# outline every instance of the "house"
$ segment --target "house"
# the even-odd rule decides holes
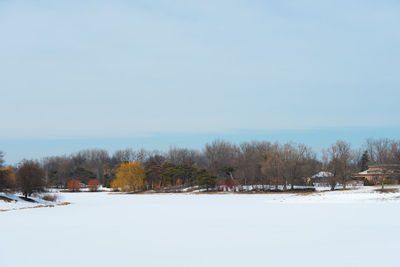
[[[400,180],[400,164],[376,164],[374,165],[370,165],[367,170],[358,173],[353,175],[353,178],[363,179],[366,180],[371,183],[375,183],[379,182],[382,178],[389,181],[393,183],[398,183]]]
[[[307,183],[318,187],[322,186],[323,187],[330,186],[331,180],[332,176],[333,178],[333,173],[325,171],[322,171],[318,173],[309,178],[311,180]],[[356,177],[353,175],[350,179],[346,179],[346,186],[362,186],[363,184],[364,178]],[[342,185],[343,181],[338,178],[336,180],[336,185]]]
[[[316,174],[311,177],[311,181],[312,185],[317,186],[328,186],[329,184],[329,179],[334,175],[330,172],[324,171],[322,171]]]

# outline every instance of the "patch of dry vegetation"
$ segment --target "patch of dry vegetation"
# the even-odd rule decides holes
[[[397,188],[387,188],[383,189],[375,189],[376,192],[383,193],[398,193],[399,191],[399,189]]]
[[[12,202],[13,200],[4,196],[0,196],[0,200],[2,200],[6,202]]]
[[[52,205],[39,205],[27,207],[18,208],[21,209],[26,209],[37,208],[50,207],[54,207],[54,205],[50,204]]]
[[[324,193],[330,191],[328,190],[325,190],[323,191],[306,192],[302,192],[294,193],[297,195],[306,196],[310,195],[314,195]]]
[[[58,202],[57,201],[59,198],[57,194],[44,194],[41,198],[46,201],[54,202]]]
[[[25,207],[9,209],[7,210],[1,209],[0,212],[3,212],[15,210],[22,210],[26,209],[41,208],[49,207],[62,206],[69,205],[72,203],[68,202],[62,202],[64,203],[54,204],[44,205],[40,205]]]
[[[56,206],[61,206],[68,205],[72,204],[69,202],[62,202],[64,203],[56,204]]]

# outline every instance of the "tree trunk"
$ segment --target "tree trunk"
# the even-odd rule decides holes
[[[334,191],[336,183],[336,179],[335,181],[331,181],[330,186],[331,184],[331,191]]]

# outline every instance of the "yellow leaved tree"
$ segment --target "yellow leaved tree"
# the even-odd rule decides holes
[[[115,190],[120,190],[125,192],[132,191],[141,190],[144,186],[145,173],[145,169],[140,162],[134,161],[136,162],[132,162],[122,163],[121,164],[116,175],[116,179],[111,183],[111,187]]]

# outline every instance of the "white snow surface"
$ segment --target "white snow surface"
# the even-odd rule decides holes
[[[0,199],[0,210],[21,209],[19,208],[35,207],[33,206],[44,205],[55,204],[55,203],[43,200],[39,198],[35,197],[28,197],[31,199],[35,201],[36,202],[31,202],[25,200],[19,196],[14,194],[10,194],[2,193],[0,191],[0,196],[2,196],[12,200],[11,202],[7,202]]]
[[[168,194],[131,195],[102,193],[62,193],[63,201],[70,201],[71,205],[48,208],[28,209],[0,212],[0,267],[22,266],[37,267],[58,266],[221,266],[363,266],[400,266],[398,255],[400,247],[400,193],[378,193],[369,187],[350,191],[325,192],[309,195],[279,194]]]

